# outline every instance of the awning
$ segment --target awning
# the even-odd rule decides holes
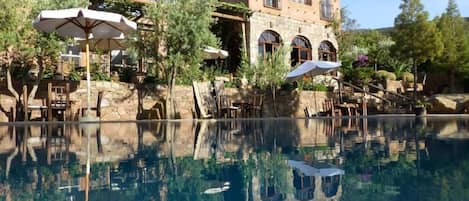
[[[306,61],[295,69],[287,74],[286,79],[287,81],[292,82],[290,81],[295,81],[302,78],[304,75],[308,75],[312,76],[321,75],[332,71],[340,67],[341,65],[342,64],[336,62],[322,61]]]
[[[214,47],[208,46],[207,47],[203,49],[203,58],[208,60],[219,59],[224,59],[228,57],[229,55],[228,51],[222,50]]]

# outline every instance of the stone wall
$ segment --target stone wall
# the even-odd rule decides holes
[[[130,121],[140,119],[153,119],[157,116],[151,113],[159,110],[151,108],[163,108],[166,95],[166,88],[163,86],[146,86],[138,88],[134,84],[115,82],[108,82],[92,81],[91,105],[96,105],[98,91],[104,92],[101,108],[102,108],[101,120],[106,121]],[[332,95],[326,92],[300,91],[295,90],[293,91],[279,91],[277,94],[277,105],[279,116],[284,117],[305,117],[304,109],[308,107],[313,114],[322,111],[322,103]],[[192,86],[176,86],[175,91],[175,97],[177,112],[177,116],[182,119],[190,119],[194,118],[196,112]],[[77,120],[81,116],[80,109],[86,107],[86,81],[81,81],[83,82],[71,84],[71,90],[70,99],[73,100],[72,109],[73,120]],[[238,101],[247,102],[254,93],[260,93],[257,91],[248,89],[226,88],[226,94],[231,98],[232,102]],[[8,122],[8,112],[10,108],[15,106],[14,98],[6,91],[2,89],[0,100],[0,104],[4,111],[0,112],[0,122]],[[275,117],[273,101],[270,93],[264,93],[263,117]],[[38,105],[42,105],[46,97],[47,83],[41,83],[39,91],[33,104]],[[139,93],[141,94],[143,111],[141,115],[138,114],[139,98]],[[31,117],[32,119],[41,117],[39,112],[34,112]]]
[[[284,46],[290,47],[291,43],[296,36],[304,36],[310,43],[312,52],[311,52],[313,61],[318,59],[318,49],[322,41],[328,41],[332,43],[337,50],[338,48],[338,44],[331,28],[319,23],[314,23],[296,20],[283,16],[275,15],[259,12],[255,12],[251,17],[249,23],[249,51],[251,63],[255,64],[259,55],[258,54],[258,40],[260,36],[264,31],[269,30],[273,31],[279,34]],[[288,62],[290,58],[290,54],[286,54]]]
[[[320,1],[312,1],[310,5],[302,3],[295,2],[291,0],[279,0],[279,8],[273,8],[265,6],[265,1],[253,0],[248,0],[248,5],[251,10],[255,11],[269,14],[275,16],[281,16],[285,18],[293,19],[306,22],[311,24],[312,23],[325,25],[329,23],[328,21],[321,19],[321,14]],[[331,7],[331,13],[332,11],[336,17],[340,12],[340,0],[334,0],[330,1]]]

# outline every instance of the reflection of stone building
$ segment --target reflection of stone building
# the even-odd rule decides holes
[[[294,196],[296,200],[301,201],[305,201],[312,200],[316,201],[323,200],[339,200],[341,196],[342,192],[341,183],[341,176],[337,175],[329,177],[313,176],[307,176],[303,175],[298,171],[294,170],[293,173],[294,179],[293,183],[294,187]]]

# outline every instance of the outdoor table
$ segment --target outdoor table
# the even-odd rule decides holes
[[[358,106],[359,108],[358,104],[350,103],[342,103],[344,104],[339,104],[335,105],[335,107],[340,108],[342,110],[346,110],[348,115],[348,116],[352,116],[352,113],[357,116],[358,116]]]
[[[239,107],[241,110],[241,117],[247,118],[248,117],[247,113],[249,112],[247,112],[248,108],[252,105],[250,103],[243,101],[239,101],[237,102],[233,102],[233,106]]]
[[[44,121],[46,120],[47,115],[47,111],[48,107],[43,105],[28,105],[27,110],[28,108],[28,115],[30,116],[31,112],[35,110],[39,110],[41,115],[41,120]],[[28,118],[29,120],[29,117]]]

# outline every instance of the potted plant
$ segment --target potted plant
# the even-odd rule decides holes
[[[416,101],[414,108],[414,112],[416,116],[423,116],[427,115],[426,107],[430,104],[429,103],[422,99],[420,99]]]

